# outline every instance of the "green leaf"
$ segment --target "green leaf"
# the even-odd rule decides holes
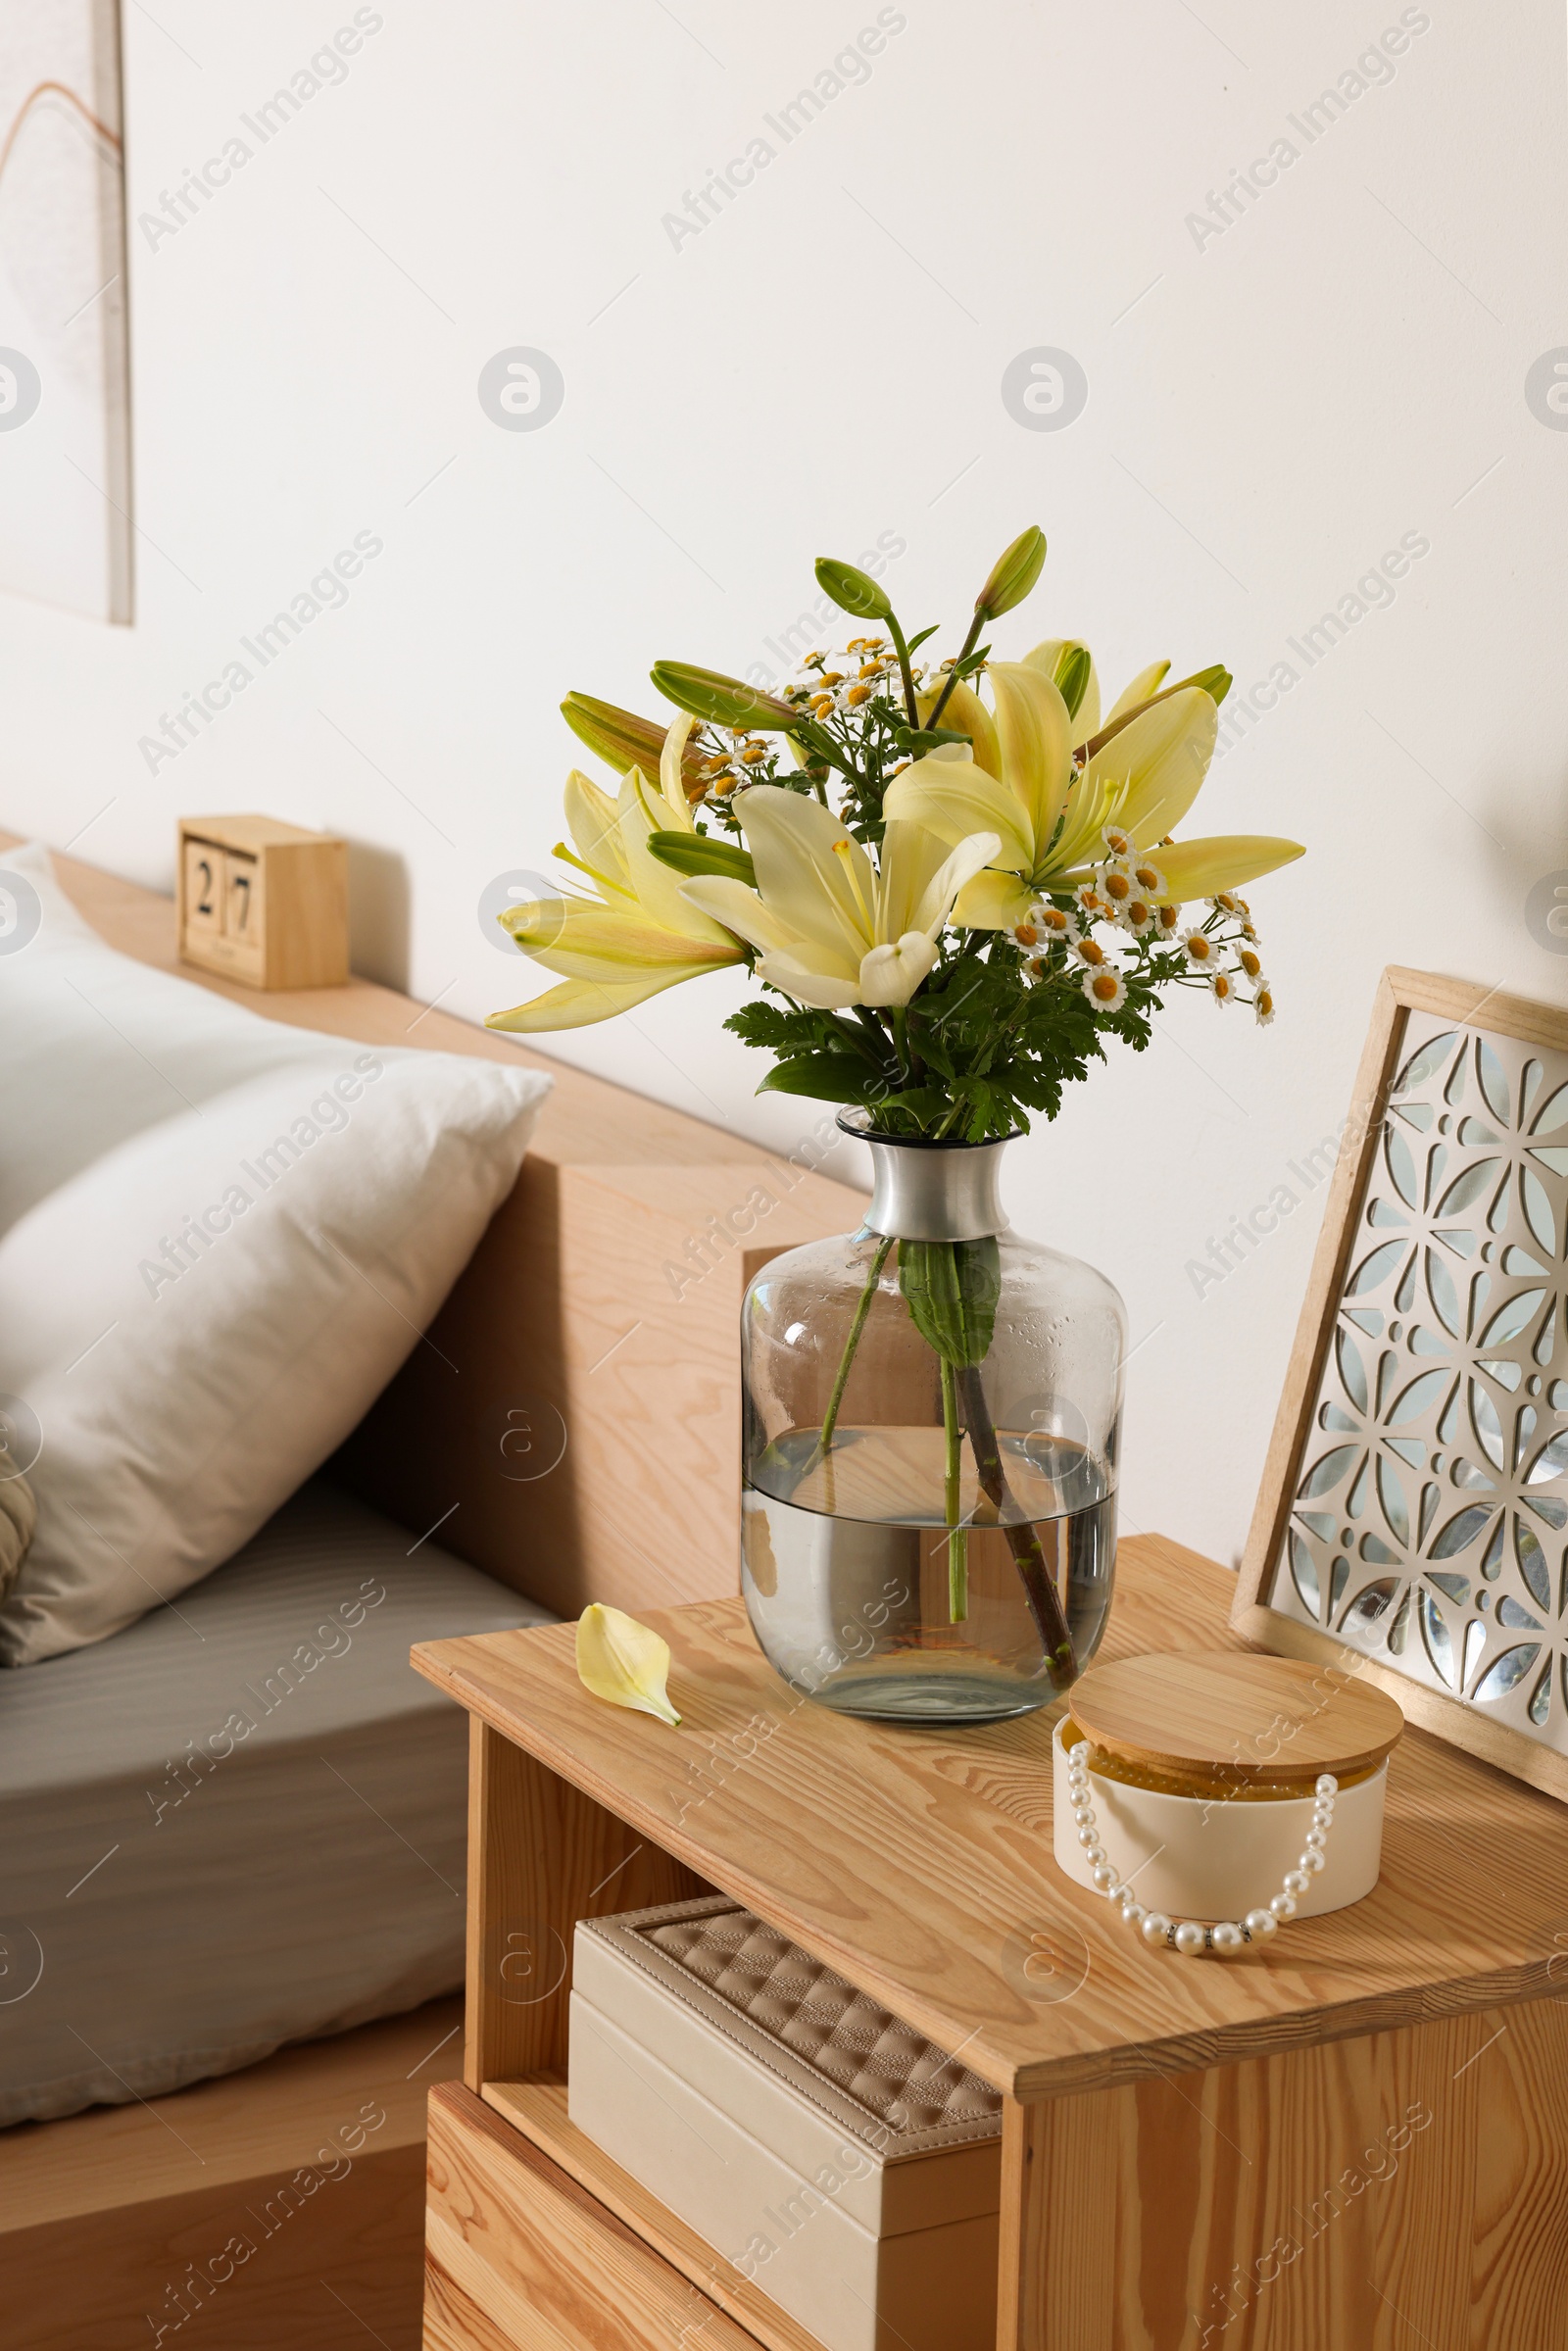
[[[990,1350],[1000,1294],[1000,1253],[995,1238],[971,1242],[901,1242],[899,1249],[900,1286],[917,1329],[938,1355],[957,1369],[980,1365]]]
[[[940,1027],[933,1023],[917,1022],[911,1019],[908,1028],[908,1039],[913,1050],[941,1075],[951,1083],[956,1075],[952,1056],[943,1038]]]
[[[876,1132],[896,1135],[924,1134],[934,1131],[952,1108],[952,1096],[944,1088],[933,1085],[922,1085],[892,1092],[878,1092],[874,1105]]]
[[[708,836],[672,830],[655,830],[647,836],[647,847],[658,859],[676,872],[688,875],[717,874],[742,881],[749,889],[758,887],[753,856],[741,847]]]
[[[837,559],[817,559],[814,568],[817,584],[836,605],[856,618],[887,621],[893,612],[890,600],[872,577],[857,566]]]
[[[911,655],[932,636],[937,633],[940,623],[933,623],[918,632],[906,642],[906,651]]]
[[[859,1102],[876,1080],[869,1063],[851,1052],[830,1050],[781,1061],[762,1079],[756,1092],[777,1092],[847,1102]]]
[[[673,661],[656,661],[650,677],[658,690],[672,704],[706,721],[737,731],[794,732],[806,713],[743,681],[716,671]]]
[[[893,729],[894,741],[899,751],[906,756],[917,757],[940,746],[971,742],[971,737],[965,732],[943,727],[913,729],[901,725]]]
[[[837,768],[848,776],[854,777],[856,771],[844,752],[821,724],[803,712],[793,731],[795,742],[814,759]]]

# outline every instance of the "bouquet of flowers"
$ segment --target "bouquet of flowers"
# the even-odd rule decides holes
[[[917,661],[935,628],[906,637],[884,591],[864,570],[827,558],[816,563],[818,585],[862,629],[837,653],[815,652],[777,696],[714,671],[660,661],[652,681],[678,714],[664,727],[574,691],[561,707],[575,735],[621,779],[615,799],[574,770],[564,788],[571,842],[555,853],[581,880],[577,892],[519,905],[499,917],[519,948],[563,983],[486,1025],[526,1034],[599,1022],[703,971],[744,962],[765,992],[724,1024],[775,1059],[760,1088],[864,1105],[879,1133],[979,1141],[1028,1130],[1030,1111],[1054,1116],[1066,1082],[1083,1078],[1112,1036],[1141,1051],[1163,996],[1187,986],[1271,1021],[1275,1005],[1242,886],[1303,853],[1297,843],[1252,835],[1174,840],[1197,799],[1212,756],[1229,672],[1216,664],[1167,686],[1168,661],[1144,668],[1103,714],[1094,658],[1080,641],[1049,638],[1016,661],[995,660],[982,637],[1036,585],[1046,555],[1044,534],[1031,527],[1004,553],[981,589],[959,652],[944,661]]]
[[[859,1105],[876,1135],[980,1143],[1027,1131],[1031,1112],[1050,1117],[1112,1038],[1142,1051],[1160,1003],[1176,988],[1202,989],[1220,1008],[1243,1003],[1265,1024],[1275,1010],[1243,885],[1303,854],[1297,843],[1259,836],[1177,838],[1205,780],[1230,674],[1215,664],[1167,685],[1164,660],[1140,670],[1106,711],[1090,648],[1074,638],[1048,638],[1015,660],[994,659],[989,631],[1035,588],[1047,554],[1043,532],[1031,526],[1004,551],[984,582],[957,652],[935,659],[930,626],[907,635],[882,587],[861,568],[828,558],[815,564],[818,586],[857,628],[840,650],[814,652],[777,694],[707,668],[657,661],[651,680],[676,713],[666,726],[573,691],[561,708],[573,732],[619,779],[615,798],[575,770],[564,787],[570,845],[556,850],[579,886],[504,912],[502,925],[561,984],[487,1025],[527,1034],[597,1022],[708,970],[744,963],[763,991],[724,1024],[773,1060],[760,1088]],[[964,1615],[963,1530],[956,1513],[958,1443],[967,1428],[983,1490],[1008,1533],[1050,1661],[1070,1673],[1071,1646],[1032,1531],[1014,1519],[979,1378],[999,1298],[995,1242],[900,1244],[899,1285],[917,1328],[939,1356],[947,1439],[952,1617]],[[819,1435],[828,1453],[859,1323],[856,1324]],[[870,1264],[867,1305],[893,1244],[884,1241]]]

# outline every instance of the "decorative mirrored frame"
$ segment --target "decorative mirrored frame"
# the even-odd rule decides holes
[[[1364,1673],[1393,1692],[1409,1718],[1526,1780],[1568,1799],[1568,1012],[1432,975],[1393,968],[1384,975],[1340,1153],[1232,1613],[1235,1628],[1257,1646]]]

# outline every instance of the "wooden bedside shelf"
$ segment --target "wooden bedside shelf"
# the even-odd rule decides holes
[[[1381,1885],[1352,1910],[1302,1923],[1233,1963],[1149,1952],[1051,1860],[1050,1713],[957,1735],[849,1721],[805,1701],[765,1666],[738,1602],[710,1602],[651,1616],[671,1644],[679,1730],[591,1699],[576,1681],[570,1625],[422,1645],[415,1664],[469,1711],[472,1723],[466,2087],[433,2094],[426,2342],[442,2351],[670,2351],[701,2330],[706,2351],[817,2351],[810,2335],[618,2168],[566,2121],[564,2096],[570,1941],[576,1921],[718,1889],[740,1900],[992,2082],[1004,2095],[999,2351],[1200,2351],[1223,2340],[1230,2351],[1559,2351],[1568,2337],[1568,1817],[1555,1801],[1413,1730],[1393,1757]],[[1178,1546],[1148,1537],[1123,1543],[1105,1656],[1227,1646],[1231,1576]]]
[[[541,2153],[530,2136],[511,2127],[465,2089],[449,2084],[445,2095],[430,2097],[424,2343],[427,2351],[512,2351],[512,2347],[624,2346],[626,2351],[667,2351],[699,2333],[710,2351],[755,2351],[756,2340],[691,2285],[652,2243]]]
[[[486,2084],[483,2099],[611,2213],[771,2351],[822,2351],[816,2337],[713,2251],[711,2246],[568,2121],[564,2083],[522,2082]]]

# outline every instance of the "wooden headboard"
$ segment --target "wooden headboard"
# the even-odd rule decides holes
[[[564,1616],[597,1599],[631,1609],[733,1593],[737,1590],[740,1467],[739,1301],[754,1271],[782,1249],[858,1225],[864,1195],[813,1172],[814,1149],[795,1161],[774,1157],[718,1130],[364,979],[328,989],[259,994],[176,960],[173,902],[66,857],[55,857],[58,876],[81,912],[113,947],[276,1019],[372,1044],[476,1055],[547,1070],[555,1080],[519,1180],[425,1338],[332,1462],[332,1474],[388,1515]]]

